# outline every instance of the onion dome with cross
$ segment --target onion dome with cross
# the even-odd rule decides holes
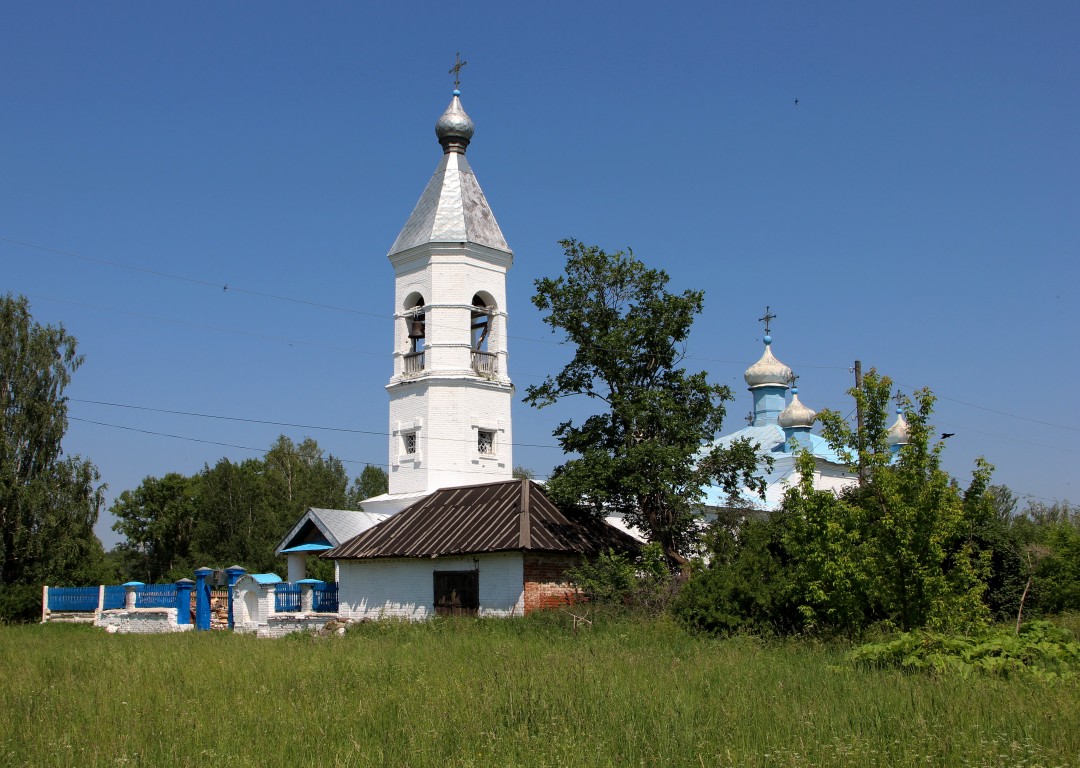
[[[802,429],[810,429],[816,417],[816,412],[801,402],[798,397],[798,387],[791,387],[792,401],[781,413],[778,419],[779,426],[785,429],[797,430]]]

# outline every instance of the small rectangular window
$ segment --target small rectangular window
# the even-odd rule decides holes
[[[477,449],[479,454],[486,455],[493,455],[495,452],[495,437],[494,432],[490,431],[478,430],[478,434]]]
[[[408,455],[416,454],[417,450],[417,437],[416,432],[403,433],[403,452]]]

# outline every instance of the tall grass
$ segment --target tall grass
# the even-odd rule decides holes
[[[670,623],[612,620],[574,634],[561,620],[551,616],[525,620],[440,620],[418,625],[380,623],[357,626],[344,637],[263,640],[217,632],[166,636],[110,636],[92,628],[57,625],[0,627],[0,765],[9,766],[690,766],[1080,766],[1080,683],[1041,683],[1032,679],[964,678],[857,669],[844,661],[844,647],[795,642],[766,644],[747,638],[720,640],[691,636]]]

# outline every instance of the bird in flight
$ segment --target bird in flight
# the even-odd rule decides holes
[[[949,433],[945,432],[941,434],[941,438],[939,439],[945,439],[950,438],[956,434],[954,433]]]
[[[794,103],[795,107],[799,105],[799,99],[797,98],[795,98]]]

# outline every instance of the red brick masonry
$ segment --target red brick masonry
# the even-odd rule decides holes
[[[523,562],[524,580],[524,609],[526,614],[539,610],[556,608],[573,603],[576,593],[566,578],[567,571],[580,565],[581,557],[573,555],[533,554],[525,553]]]

